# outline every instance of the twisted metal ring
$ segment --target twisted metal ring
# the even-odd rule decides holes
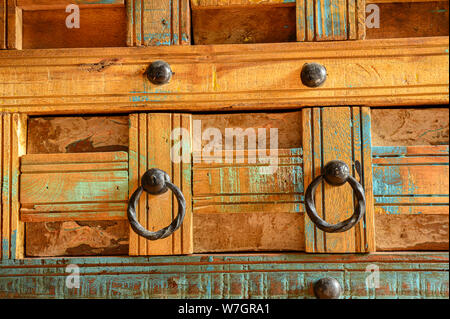
[[[165,238],[169,236],[179,228],[183,222],[186,208],[186,202],[182,193],[178,187],[170,182],[168,175],[164,171],[157,169],[151,169],[144,174],[142,178],[142,186],[139,186],[130,198],[127,210],[127,217],[134,232],[143,237],[150,240],[156,240]],[[138,221],[136,217],[136,210],[135,208],[139,201],[141,195],[144,190],[148,193],[156,195],[164,193],[169,189],[173,192],[177,199],[178,205],[178,214],[171,224],[166,227],[155,232],[152,232],[144,228]]]
[[[305,205],[306,211],[309,217],[318,228],[325,232],[333,233],[340,232],[344,232],[348,230],[358,223],[364,215],[366,206],[364,190],[361,184],[354,178],[348,174],[348,167],[345,163],[338,161],[332,161],[326,165],[324,174],[320,175],[314,179],[308,187],[305,194]],[[336,224],[329,224],[320,217],[318,215],[315,207],[314,194],[317,187],[321,182],[323,178],[329,184],[337,186],[348,182],[352,188],[356,196],[357,202],[356,208],[353,215],[349,218]],[[332,167],[327,170],[327,166]],[[331,182],[334,177],[335,181]]]

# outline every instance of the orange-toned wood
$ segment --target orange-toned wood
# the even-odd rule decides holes
[[[193,114],[194,136],[195,137],[193,159],[193,212],[194,234],[194,252],[254,251],[263,250],[304,250],[302,157],[301,140],[301,112],[265,113]]]
[[[134,231],[130,229],[130,255],[161,255],[184,254],[192,253],[192,224],[191,189],[191,165],[190,161],[191,153],[191,132],[191,116],[187,115],[160,113],[153,113],[149,114],[130,114],[129,175],[129,188],[130,196],[140,184],[141,177],[149,168],[158,168],[168,173],[173,183],[179,187],[186,199],[186,214],[182,225],[173,235],[161,240],[151,241],[137,235]],[[154,196],[143,193],[136,209],[136,215],[140,224],[150,231],[156,231],[169,225],[179,212],[173,193],[169,191],[159,196]],[[172,161],[171,150],[176,142],[181,142],[189,158],[189,162],[184,161],[180,163]],[[181,140],[177,140],[178,133],[174,133],[173,138],[171,134],[175,128],[186,130]]]
[[[206,46],[171,46],[167,47],[51,50],[0,51],[0,71],[3,83],[0,93],[0,110],[20,112],[31,114],[54,114],[130,112],[142,110],[173,110],[194,111],[292,109],[304,106],[327,105],[360,105],[381,106],[448,103],[448,37],[429,38],[301,43],[261,44]],[[162,86],[150,85],[144,74],[150,62],[161,58],[170,63],[175,74],[170,83]],[[328,80],[319,88],[308,88],[301,83],[300,72],[303,64],[312,61],[322,63],[328,70]]]
[[[191,0],[192,9],[193,41],[195,45],[210,44],[266,43],[292,42],[296,40],[296,34],[295,1],[285,1],[275,0],[263,1],[243,0],[233,1],[201,0],[203,1]]]
[[[347,40],[364,39],[365,35],[365,0],[338,0],[334,1],[312,0],[296,0],[297,41],[328,41]]]
[[[380,1],[377,5],[379,9],[380,23],[378,28],[366,28],[366,39],[398,38],[419,37],[444,36],[449,36],[449,1],[428,1],[386,2]]]
[[[304,153],[306,166],[304,166],[305,190],[314,178],[321,174],[322,167],[331,160],[342,160],[351,168],[352,174],[364,187],[366,199],[366,210],[364,219],[352,229],[342,233],[326,233],[316,228],[305,214],[305,236],[307,252],[369,252],[374,251],[373,212],[371,177],[370,117],[367,108],[335,107],[337,108],[303,109]],[[326,183],[322,183],[322,188],[316,189],[316,208],[320,217],[333,224],[348,218],[353,214],[355,204],[352,189],[347,185],[336,187],[331,186]],[[361,179],[356,172],[354,164],[357,159],[361,163],[362,171]]]
[[[449,179],[449,130],[448,108],[420,108],[414,109],[402,108],[400,109],[372,109],[373,127],[373,168],[376,233],[376,242],[377,250],[387,251],[422,250],[448,250]]]
[[[176,0],[172,1],[158,0],[129,0],[127,3],[128,26],[127,31],[127,46],[148,46],[171,45],[189,45],[191,40],[190,29],[190,11],[189,0]]]
[[[16,5],[15,1],[11,0],[7,0],[7,49],[13,49],[22,50],[22,9]]]
[[[0,115],[0,142],[0,152],[2,159],[0,164],[1,184],[2,193],[0,209],[0,231],[2,243],[0,250],[0,258],[5,259],[19,259],[23,258],[24,254],[23,250],[24,246],[24,226],[19,217],[19,160],[20,156],[26,153],[26,148],[27,116],[18,114],[8,114],[4,113]]]
[[[7,0],[1,0],[0,3],[0,49],[6,49],[7,47]]]
[[[106,152],[102,153],[36,154],[24,155],[21,159],[20,194],[21,213],[21,221],[30,222],[105,220],[126,219],[126,209],[128,202],[128,154],[124,152]]]
[[[68,5],[72,4],[76,4],[81,8],[88,7],[92,8],[96,7],[100,7],[125,6],[125,0],[105,0],[107,1],[97,0],[16,0],[17,6],[25,10],[44,10],[61,9],[65,9]]]
[[[66,23],[66,18],[70,15],[63,9],[54,9],[30,11],[23,10],[23,28],[22,49],[70,48],[105,47],[117,47],[126,46],[126,12],[124,6],[109,6],[93,7],[90,5],[85,7],[80,7],[80,28],[67,28]]]

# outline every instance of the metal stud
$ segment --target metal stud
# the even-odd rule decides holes
[[[323,278],[314,283],[314,290],[315,296],[319,299],[339,299],[341,292],[341,287],[339,283],[336,279],[328,277],[327,278]]]
[[[322,85],[325,81],[327,77],[327,73],[326,68],[322,65],[318,63],[307,63],[303,65],[301,72],[301,78],[302,82],[305,86],[312,87],[318,87]]]
[[[158,85],[165,84],[169,83],[172,77],[173,73],[170,66],[167,62],[161,61],[155,61],[150,65],[146,72],[147,77],[152,84]]]

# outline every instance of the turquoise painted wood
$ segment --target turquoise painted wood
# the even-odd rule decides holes
[[[0,266],[0,298],[210,298],[314,298],[312,286],[315,281],[326,276],[334,277],[339,281],[344,290],[342,298],[448,298],[449,292],[448,253],[369,254],[365,255],[344,254],[339,256],[326,254],[314,255],[293,253],[289,254],[248,255],[199,255],[159,257],[54,258],[46,259],[4,260]],[[66,282],[73,273],[67,268],[70,264],[79,267],[80,288],[68,288]],[[371,288],[366,285],[366,280],[374,267],[379,267],[379,288]]]

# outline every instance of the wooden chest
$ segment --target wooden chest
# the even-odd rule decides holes
[[[0,298],[449,298],[448,252],[449,248],[449,174],[448,1],[408,0],[125,0],[102,1],[80,0],[0,0],[0,178],[1,182],[0,249]]]

